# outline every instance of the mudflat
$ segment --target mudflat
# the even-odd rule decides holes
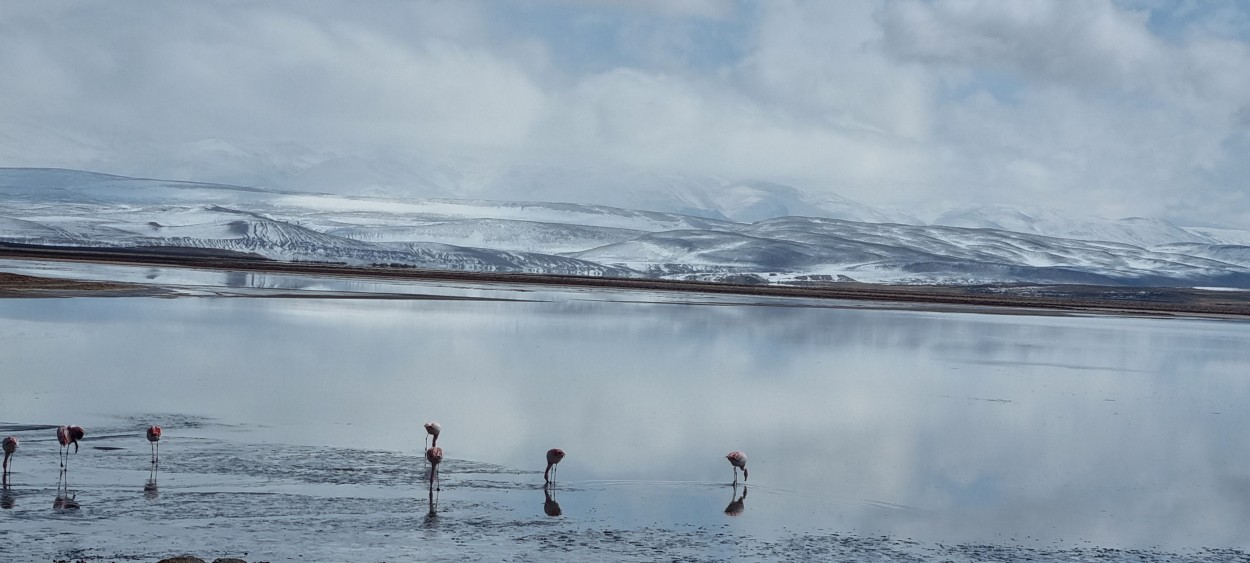
[[[164,293],[159,288],[134,284],[94,281],[82,281],[32,276],[0,272],[0,297],[64,297],[93,295],[98,296],[133,296],[156,295]]]

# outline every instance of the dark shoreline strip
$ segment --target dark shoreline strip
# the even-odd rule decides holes
[[[243,254],[192,249],[168,248],[125,249],[111,248],[47,247],[0,244],[0,258],[142,265],[158,265],[206,269],[348,277],[391,280],[444,281],[625,289],[777,297],[1044,309],[1071,312],[1092,312],[1112,314],[1173,315],[1250,318],[1250,292],[1222,292],[1183,288],[1011,284],[972,286],[903,286],[845,282],[804,285],[751,285],[642,278],[611,278],[524,273],[475,272],[384,266],[350,266],[341,264],[308,262],[280,262]],[[92,291],[93,285],[110,292],[130,292],[147,287],[150,294],[165,294],[157,288],[135,284],[57,280],[62,287],[47,287],[45,291]],[[0,295],[14,295],[0,289]]]

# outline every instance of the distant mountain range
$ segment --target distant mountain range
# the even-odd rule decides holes
[[[650,211],[579,202],[556,203],[478,199],[369,197],[312,193],[219,184],[140,179],[71,170],[0,168],[0,243],[106,247],[178,247],[243,252],[277,260],[303,260],[464,270],[786,283],[856,281],[929,284],[1040,283],[1250,287],[1250,232],[1189,228],[1154,219],[1109,220],[1077,217],[1048,210],[994,205],[955,207],[926,221],[899,211],[878,209],[841,198],[811,199],[792,187],[760,182],[725,182],[706,177],[643,175],[621,178],[618,199],[649,202]],[[530,175],[515,193],[546,194],[577,191],[575,185],[546,186]],[[483,196],[501,192],[496,179],[474,183],[472,191]],[[552,171],[545,182],[573,182],[579,175]]]

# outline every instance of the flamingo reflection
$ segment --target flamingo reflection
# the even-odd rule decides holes
[[[550,517],[557,517],[562,515],[562,510],[558,502],[556,502],[553,496],[553,487],[544,487],[545,499],[543,507],[545,514]]]
[[[144,495],[147,500],[155,500],[159,497],[158,478],[158,467],[160,466],[153,464],[150,470],[149,476],[144,485]]]
[[[428,525],[432,525],[437,517],[437,510],[438,496],[436,491],[432,488],[429,490],[428,503],[428,510],[425,523]]]
[[[738,485],[733,485],[733,493],[731,496],[731,501],[725,509],[724,513],[729,516],[740,516],[745,510],[744,502],[747,495],[747,489],[746,485],[742,485],[742,493],[740,497],[737,496]]]
[[[81,507],[75,499],[75,493],[70,491],[68,481],[67,472],[62,471],[59,478],[58,483],[57,495],[54,501],[53,508],[58,511],[72,511],[77,510]]]
[[[9,485],[6,483],[0,486],[0,508],[5,509],[12,509],[16,506],[15,497],[12,492]]]

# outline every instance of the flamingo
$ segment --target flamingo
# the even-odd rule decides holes
[[[9,469],[10,457],[14,454],[17,449],[19,442],[17,438],[13,436],[9,436],[4,439],[2,443],[2,447],[4,452],[3,467],[3,477],[7,480]]]
[[[433,447],[437,445],[437,440],[441,431],[441,425],[437,422],[431,421],[424,424],[424,427],[427,432],[426,440],[428,441],[431,435],[433,438],[433,442],[428,446]]]
[[[155,464],[158,463],[159,457],[159,441],[162,435],[162,428],[158,425],[152,425],[147,428],[146,433],[147,440],[150,442],[152,453],[151,463]]]
[[[62,448],[62,457],[61,466],[63,470],[67,467],[68,457],[69,452],[67,447],[72,443],[74,446],[74,452],[77,453],[78,449],[78,441],[86,435],[84,430],[81,426],[71,425],[69,426],[60,426],[57,430],[57,439]]]
[[[66,466],[67,458],[67,449],[71,441],[67,426],[59,426],[57,430],[57,437],[60,447],[59,458],[61,462],[62,472]]]
[[[549,484],[553,482],[552,477],[555,471],[557,465],[566,455],[562,449],[556,448],[552,448],[546,452],[547,467],[544,473],[544,480]]]
[[[740,451],[733,451],[726,455],[726,457],[733,467],[734,473],[734,483],[737,484],[737,470],[741,467],[744,482],[747,480],[748,476],[746,464],[748,458],[746,454]]]
[[[430,470],[429,481],[431,490],[433,490],[435,481],[437,477],[438,466],[441,462],[443,458],[443,449],[440,447],[431,447],[426,450],[425,456],[431,467]]]

